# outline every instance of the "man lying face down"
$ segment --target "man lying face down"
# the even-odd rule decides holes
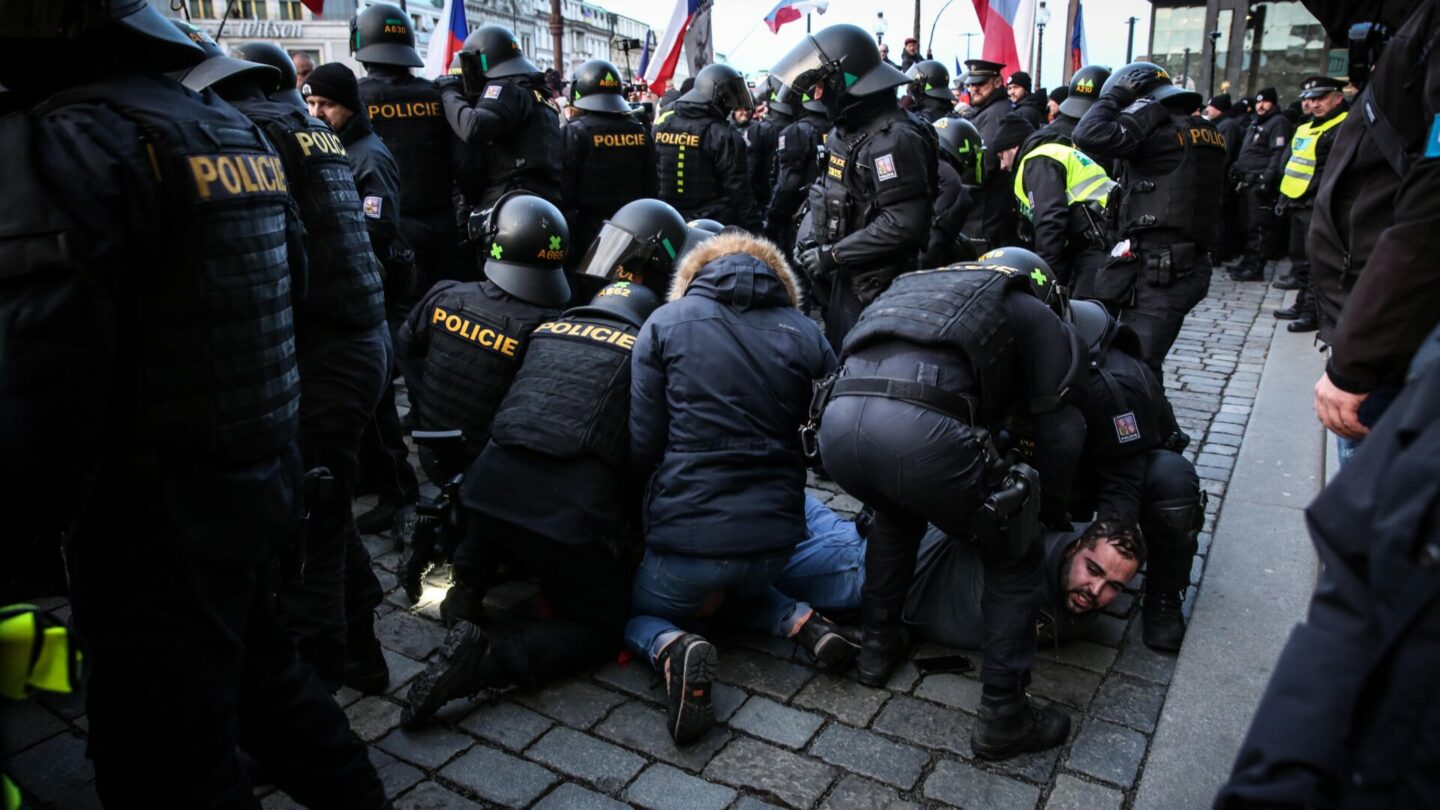
[[[1147,550],[1135,525],[1102,517],[1079,531],[1047,532],[1044,537],[1044,584],[1035,597],[1040,600],[1042,632],[1058,639],[1075,635],[1124,590],[1143,564]],[[932,641],[948,646],[978,650],[983,634],[982,598],[984,571],[976,544],[947,536],[932,526],[923,539],[904,611],[905,623]],[[787,596],[810,604],[826,614],[861,608],[860,591],[865,578],[865,541],[855,522],[843,518],[807,494],[806,501],[807,538],[799,544],[775,587]]]

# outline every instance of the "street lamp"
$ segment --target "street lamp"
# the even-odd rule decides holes
[[[1048,9],[1045,0],[1040,1],[1036,17],[1036,22],[1038,30],[1037,49],[1037,54],[1035,62],[1035,76],[1034,87],[1037,92],[1043,86],[1042,77],[1043,49],[1043,39],[1044,31],[1051,18],[1051,13]]]
[[[937,13],[932,23],[926,47],[927,52],[927,58],[933,58],[928,55],[932,50],[933,46],[933,38],[935,34],[936,27],[940,18],[948,7],[955,1],[953,0],[948,0]]]
[[[884,17],[883,11],[879,11],[875,22],[873,28],[876,38],[877,44],[883,44],[883,37],[888,29],[888,23]]]
[[[1214,92],[1215,72],[1217,63],[1216,58],[1216,50],[1218,42],[1222,35],[1220,31],[1217,30],[1210,33],[1208,36],[1210,40],[1210,66],[1207,99],[1214,96]]]

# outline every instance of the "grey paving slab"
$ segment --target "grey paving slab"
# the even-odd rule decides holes
[[[396,810],[470,810],[483,807],[480,804],[464,797],[434,782],[426,782],[416,786],[395,801]]]
[[[811,680],[792,701],[795,705],[820,711],[834,716],[852,726],[865,727],[890,697],[889,691],[864,686],[849,678],[822,674]]]
[[[1041,797],[1039,788],[1007,777],[989,773],[962,762],[947,759],[940,762],[924,783],[923,794],[926,798],[969,810],[986,810],[990,808],[1004,808],[1016,810],[1028,810],[1035,807]]]
[[[728,721],[732,728],[793,749],[803,748],[824,722],[823,716],[782,705],[762,696],[754,696],[745,702]]]
[[[817,674],[809,667],[783,660],[767,654],[741,649],[727,649],[720,653],[717,676],[721,681],[784,701],[795,695],[805,683]]]
[[[0,724],[0,758],[7,757],[66,730],[69,725],[35,701],[8,702],[0,709],[3,713],[3,720]]]
[[[1084,721],[1075,739],[1066,763],[1067,767],[1087,775],[1128,789],[1134,781],[1146,752],[1147,738],[1137,731],[1097,719],[1092,718]]]
[[[577,728],[588,729],[624,700],[623,696],[601,688],[585,680],[569,679],[537,690],[517,693],[514,698],[518,702],[564,724]]]
[[[915,747],[895,742],[876,734],[836,723],[828,726],[811,746],[810,753],[847,771],[860,774],[907,791],[914,785],[930,758],[929,754]]]
[[[970,757],[969,737],[975,721],[971,715],[948,707],[904,696],[897,696],[888,703],[872,725],[873,729],[907,742],[952,753],[964,757]]]
[[[85,755],[85,741],[77,735],[67,732],[50,737],[0,763],[0,768],[27,792],[46,802],[52,802],[78,790],[94,779],[93,767]]]
[[[430,770],[436,769],[470,747],[474,742],[470,736],[439,727],[431,726],[414,730],[396,729],[379,741],[378,748],[400,759]]]
[[[675,745],[668,732],[666,714],[664,710],[651,706],[632,702],[620,706],[602,723],[593,730],[595,734],[653,758],[692,772],[700,772],[710,760],[733,737],[727,729],[718,726],[708,731],[700,738],[682,747]]]
[[[483,746],[477,746],[439,771],[439,775],[473,792],[488,801],[511,807],[528,805],[559,780],[554,774],[540,766]]]
[[[567,727],[558,727],[551,730],[524,753],[526,757],[545,765],[567,777],[585,781],[607,792],[616,792],[647,764],[641,757],[609,743]]]
[[[630,806],[626,804],[572,783],[564,783],[552,791],[533,806],[537,810],[624,810]]]
[[[514,751],[521,751],[553,725],[553,721],[527,708],[508,702],[498,702],[482,706],[465,717],[460,724],[465,731]]]
[[[625,792],[625,798],[637,806],[653,810],[719,810],[729,805],[737,795],[733,789],[706,781],[664,764],[656,764],[651,766],[636,779]]]
[[[806,808],[814,804],[824,793],[836,775],[835,769],[816,760],[801,756],[771,745],[747,738],[736,738],[718,754],[704,771],[703,776],[730,785],[749,789],[772,795],[791,807]]]
[[[820,806],[822,810],[918,810],[920,805],[901,799],[894,789],[851,774],[843,778],[837,782]]]
[[[361,739],[367,742],[375,742],[399,726],[401,710],[400,705],[382,697],[375,696],[364,698],[346,709],[346,713],[350,720],[352,728]]]
[[[1124,797],[1121,792],[1112,788],[1085,781],[1071,775],[1061,775],[1056,780],[1055,786],[1044,806],[1045,810],[1120,810]]]

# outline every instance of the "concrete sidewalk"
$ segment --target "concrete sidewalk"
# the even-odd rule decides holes
[[[1299,335],[1276,329],[1256,399],[1224,501],[1197,601],[1133,808],[1207,808],[1226,779],[1279,654],[1293,626],[1303,618],[1317,574],[1317,561],[1305,527],[1303,510],[1325,484],[1325,435],[1312,410],[1313,386],[1323,369],[1323,358],[1314,348],[1311,334]]]

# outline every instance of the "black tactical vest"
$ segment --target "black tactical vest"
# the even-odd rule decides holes
[[[240,101],[237,106],[264,131],[281,156],[289,181],[291,196],[297,201],[306,231],[305,247],[309,261],[307,290],[304,299],[295,306],[298,322],[303,330],[312,320],[352,329],[369,329],[384,321],[384,296],[379,263],[373,251],[352,171],[339,137],[325,123],[280,103]]]
[[[423,324],[428,331],[428,347],[420,389],[420,414],[417,427],[427,430],[462,429],[471,453],[478,453],[488,438],[492,420],[518,369],[532,330],[557,312],[512,298],[493,298],[477,283],[458,284],[432,299]]]
[[[533,450],[557,458],[572,458],[591,453],[615,469],[623,469],[628,451],[629,437],[630,359],[638,328],[589,316],[566,317],[540,325],[531,336],[525,359],[494,420],[491,435],[496,444]]]
[[[454,136],[445,118],[439,95],[430,82],[411,76],[392,81],[372,76],[359,80],[360,98],[367,108],[373,129],[382,139],[395,158],[400,174],[401,199],[400,209],[404,218],[427,218],[438,213],[448,218],[451,214],[452,157]]]
[[[153,266],[127,300],[132,320],[140,328],[129,351],[137,376],[130,384],[137,397],[119,426],[130,446],[167,448],[237,460],[261,459],[282,449],[295,438],[298,427],[299,377],[296,362],[287,243],[288,181],[281,161],[255,126],[207,92],[204,101],[185,97],[154,82],[125,81],[58,94],[35,111],[36,116],[71,103],[95,103],[109,106],[140,127],[163,205],[155,250],[169,258]],[[7,184],[7,194],[21,193]]]
[[[808,115],[795,121],[784,133],[785,137],[798,137],[804,146],[808,158],[805,162],[804,187],[809,187],[819,178],[821,169],[818,147],[825,144],[826,129],[823,118],[818,122]]]
[[[1223,138],[1211,123],[1200,118],[1171,115],[1171,127],[1161,127],[1151,136],[1152,140],[1166,143],[1170,149],[1183,149],[1182,159],[1173,171],[1158,175],[1151,170],[1152,160],[1123,160],[1120,181],[1123,192],[1120,210],[1121,233],[1126,237],[1144,237],[1144,231],[1164,229],[1182,234],[1193,242],[1208,246],[1215,238],[1225,177],[1226,152]]]
[[[537,90],[515,79],[508,79],[516,84],[516,91],[529,96],[531,113],[522,127],[485,147],[489,179],[487,198],[495,193],[522,188],[554,202],[559,202],[560,176],[563,148],[558,114]]]
[[[607,217],[627,203],[647,196],[649,186],[647,180],[656,171],[651,161],[650,136],[641,123],[630,116],[588,113],[568,125],[576,128],[581,143],[576,146],[585,150],[588,159],[578,169],[576,206],[586,213],[595,213],[601,218]]]
[[[723,185],[719,179],[719,172],[707,150],[707,139],[718,136],[711,132],[715,120],[710,117],[690,117],[676,112],[657,125],[654,135],[659,169],[659,197],[684,214],[706,207],[724,196]]]
[[[1087,425],[1085,455],[1088,460],[1102,461],[1147,452],[1160,446],[1163,439],[1161,423],[1164,394],[1149,368],[1140,357],[1138,338],[1128,326],[1113,325],[1097,342],[1089,346],[1088,367],[1085,379],[1085,394],[1081,407]]]
[[[1009,290],[1029,290],[1025,277],[995,270],[921,270],[900,275],[865,309],[843,343],[842,356],[847,357],[872,344],[895,338],[920,345],[958,349],[968,360],[980,390],[971,392],[980,403],[979,422],[988,424],[1006,413],[1017,395],[1014,381],[1017,377],[1017,343],[1004,299]]]

